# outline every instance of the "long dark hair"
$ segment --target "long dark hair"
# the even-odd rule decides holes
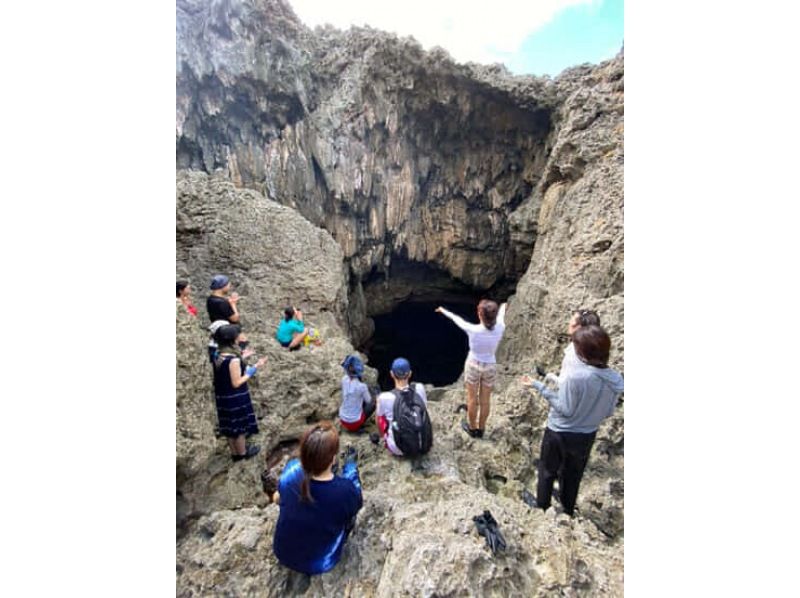
[[[337,430],[330,421],[322,421],[308,428],[301,438],[300,443],[300,459],[304,474],[301,486],[301,500],[308,503],[313,501],[310,491],[310,478],[314,475],[318,475],[327,469],[339,449],[339,438]]]
[[[575,331],[572,339],[577,356],[583,361],[588,364],[599,368],[603,368],[607,367],[611,344],[609,335],[600,326],[592,325],[587,326],[582,326]]]
[[[488,330],[493,330],[496,322],[498,311],[498,304],[492,300],[484,299],[479,302],[478,309],[482,322]]]
[[[294,316],[295,315],[295,311],[293,307],[289,306],[284,308],[284,315],[285,319],[287,322],[291,320]]]
[[[188,281],[184,280],[180,280],[176,281],[176,298],[180,297],[182,291],[189,285]]]

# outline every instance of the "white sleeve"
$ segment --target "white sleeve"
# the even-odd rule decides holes
[[[473,324],[466,321],[458,315],[454,314],[443,308],[442,309],[441,313],[450,319],[460,328],[466,332],[479,332],[485,328],[480,324]]]
[[[387,414],[387,410],[385,408],[386,399],[388,398],[387,395],[392,396],[391,393],[384,392],[380,394],[377,401],[376,416],[384,416]]]
[[[425,389],[423,384],[421,383],[415,383],[415,392],[422,398],[423,402],[427,405],[427,398]]]
[[[367,386],[365,383],[361,383],[360,388],[360,393],[361,397],[362,405],[370,403],[372,399]]]
[[[500,307],[498,313],[497,320],[501,325],[505,326],[505,322],[504,321],[507,303],[503,303]]]

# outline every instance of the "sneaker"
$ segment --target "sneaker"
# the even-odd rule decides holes
[[[233,455],[232,458],[233,461],[236,462],[247,459],[249,459],[257,455],[260,451],[260,446],[252,445],[247,446],[245,455]]]
[[[478,430],[472,429],[469,426],[468,422],[464,421],[461,422],[461,427],[470,437],[474,438],[478,438]]]
[[[484,430],[482,429],[475,429],[474,432],[474,437],[477,438],[482,439],[484,436]]]

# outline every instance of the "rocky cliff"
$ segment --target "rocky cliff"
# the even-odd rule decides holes
[[[179,0],[177,4],[177,275],[192,279],[199,296],[213,273],[227,272],[241,296],[242,321],[257,351],[270,360],[251,388],[261,432],[254,440],[276,464],[309,422],[336,416],[341,358],[371,334],[370,318],[410,296],[437,298],[470,290],[510,297],[506,336],[498,352],[502,365],[487,441],[469,440],[458,428],[462,386],[429,390],[436,440],[432,454],[417,463],[392,459],[360,436],[344,438],[360,449],[366,504],[342,562],[333,572],[313,579],[306,595],[618,595],[622,594],[624,409],[601,427],[581,491],[577,518],[528,510],[518,492],[535,484],[534,466],[546,414],[544,403],[519,388],[515,378],[536,363],[555,369],[560,362],[570,310],[582,306],[598,309],[614,343],[613,364],[623,369],[623,161],[624,68],[622,55],[601,65],[571,68],[556,78],[512,77],[501,67],[455,64],[441,49],[425,53],[416,42],[369,29],[307,29],[281,0]],[[223,439],[214,439],[210,376],[201,324],[178,310],[178,595],[275,595],[302,590],[273,557],[270,542],[278,508],[267,504],[257,482],[266,459],[230,464]],[[284,303],[299,303],[327,340],[320,349],[289,354],[271,338]],[[494,560],[474,532],[470,518],[489,508],[509,540],[509,551]]]

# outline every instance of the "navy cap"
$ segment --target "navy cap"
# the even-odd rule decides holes
[[[411,371],[411,367],[409,362],[406,358],[399,357],[392,362],[391,371],[395,376],[403,378],[409,375]]]
[[[213,277],[211,282],[210,289],[215,290],[221,289],[226,286],[229,282],[229,278],[224,275],[218,274]]]
[[[349,373],[350,368],[356,376],[361,377],[364,372],[364,367],[363,363],[360,358],[354,355],[348,355],[342,364],[342,367]]]

